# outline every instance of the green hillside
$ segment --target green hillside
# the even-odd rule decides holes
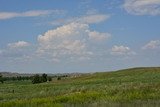
[[[127,106],[134,107],[158,107],[160,104],[160,67],[151,67],[147,68],[135,68],[122,70],[111,72],[100,72],[91,74],[87,74],[79,77],[67,77],[60,80],[56,80],[56,79],[51,82],[44,83],[38,84],[32,84],[31,81],[9,81],[3,84],[0,84],[0,107],[107,107],[129,107]]]

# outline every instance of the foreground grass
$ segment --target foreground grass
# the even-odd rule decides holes
[[[135,68],[133,69],[129,69],[113,72],[87,74],[83,76],[75,78],[66,78],[59,81],[54,80],[53,82],[49,83],[35,84],[31,84],[31,81],[23,81],[9,82],[4,84],[0,84],[0,107],[64,107],[62,106],[69,107],[81,106],[90,107],[107,107],[105,106],[114,107],[128,107],[128,105],[132,107],[138,106],[141,107],[155,107],[160,105],[160,68]],[[14,94],[12,91],[14,88]]]

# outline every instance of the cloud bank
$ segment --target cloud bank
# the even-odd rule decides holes
[[[10,48],[22,48],[30,46],[30,43],[23,41],[19,41],[14,43],[9,43],[7,46]]]
[[[59,19],[52,22],[50,23],[53,25],[59,25],[68,24],[74,22],[78,23],[93,24],[99,23],[104,21],[110,18],[110,15],[106,14],[90,14],[92,15],[87,15],[78,17],[74,17],[65,19]]]
[[[60,14],[64,12],[61,10],[30,10],[32,11],[18,12],[0,12],[0,20],[11,19],[11,18],[22,17],[33,17],[42,16],[54,14]]]
[[[125,0],[124,5],[123,3],[123,8],[129,13],[135,15],[160,15],[160,0]]]
[[[119,46],[116,45],[112,47],[111,52],[112,55],[126,55],[124,56],[129,55],[135,55],[136,53],[129,48],[129,47],[121,45]]]
[[[160,40],[153,40],[151,41],[144,46],[141,48],[145,50],[148,49],[156,49],[160,48]]]

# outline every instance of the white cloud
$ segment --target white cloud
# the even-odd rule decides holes
[[[10,48],[22,48],[30,46],[30,43],[23,41],[19,41],[14,43],[9,43],[7,46]]]
[[[75,17],[66,19],[61,19],[51,22],[52,25],[57,25],[68,24],[73,22],[80,23],[91,24],[98,23],[102,22],[106,20],[110,17],[110,15],[102,14],[91,14],[93,15],[88,15],[79,17]]]
[[[101,33],[97,31],[91,31],[89,26],[88,24],[78,23],[72,23],[61,26],[55,29],[49,30],[42,35],[39,35],[37,39],[38,40],[38,44],[33,45],[28,42],[24,41],[18,41],[13,43],[9,43],[5,49],[0,50],[0,56],[1,58],[5,58],[8,60],[16,61],[16,60],[20,61],[25,60],[39,60],[43,59],[47,61],[59,62],[62,61],[67,62],[71,62],[87,60],[91,59],[96,53],[95,52],[96,42],[100,43],[103,42],[108,39],[111,35],[112,34],[106,33]],[[98,47],[99,49],[102,47]]]
[[[30,10],[32,11],[20,12],[0,12],[0,20],[9,19],[17,17],[31,17],[42,16],[52,14],[58,14],[62,12],[63,11],[57,10]]]
[[[91,31],[93,32],[89,32],[89,37],[92,41],[92,39],[98,41],[100,41],[108,39],[110,36],[111,38],[111,34],[107,33],[100,33],[96,31]]]
[[[76,23],[69,23],[71,24],[64,25],[55,29],[47,31],[44,35],[42,35],[38,36],[39,47],[37,51],[37,54],[42,56],[44,55],[51,56],[53,60],[61,58],[65,58],[66,61],[68,59],[66,58],[75,59],[89,59],[90,56],[94,54],[93,53],[90,49],[89,47],[90,39],[91,38],[94,40],[102,40],[107,39],[107,38],[109,34],[107,33],[100,33],[96,31],[91,31],[88,24]]]
[[[0,12],[0,20],[4,19],[8,19],[13,18],[19,16],[19,14],[14,12]]]
[[[98,23],[102,22],[106,20],[111,16],[108,15],[100,14],[97,14],[93,15],[86,16],[79,18],[75,19],[76,22],[85,23],[91,24],[94,23]]]
[[[7,63],[10,62],[17,62],[21,61],[19,62],[23,61],[21,62],[32,60],[34,59],[34,53],[36,49],[36,48],[35,46],[30,44],[30,43],[23,41],[17,41],[19,42],[11,43],[7,44],[7,47],[3,49],[0,50],[0,59],[2,59],[6,61]]]
[[[125,0],[125,2],[123,6],[126,11],[131,14],[138,15],[160,15],[160,0]]]
[[[144,49],[155,49],[160,48],[160,40],[153,40],[151,41],[141,48]]]
[[[137,54],[128,47],[124,46],[120,45],[122,46],[116,46],[116,45],[112,47],[111,52],[112,55],[132,55]]]

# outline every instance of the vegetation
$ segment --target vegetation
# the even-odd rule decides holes
[[[48,77],[48,81],[52,81],[52,77]]]
[[[37,74],[33,76],[32,84],[33,82],[33,84],[40,83],[41,83],[41,77]]]
[[[42,74],[42,82],[47,82],[47,74],[43,73],[45,74]]]
[[[12,77],[3,77],[1,76],[0,78],[4,81],[2,82],[9,81],[17,81],[18,79],[18,81],[31,80],[33,78],[31,77],[25,76],[27,77],[22,76]]]
[[[1,74],[0,75],[0,82],[3,83],[4,81]]]
[[[62,77],[58,76],[57,80],[61,80],[61,78]]]
[[[137,68],[122,70],[114,72],[104,72],[91,74],[87,74],[79,77],[69,77],[61,78],[61,80],[57,80],[57,78],[53,78],[52,82],[48,82],[37,84],[31,84],[31,80],[19,81],[9,81],[3,84],[0,84],[0,107],[76,107],[107,107],[105,106],[112,107],[158,107],[160,104],[160,68]],[[14,94],[13,92],[14,89]]]
[[[47,82],[47,74],[43,73],[45,74],[42,74],[42,76],[40,76],[37,74],[33,76],[33,80],[32,81],[33,84],[40,83]]]

